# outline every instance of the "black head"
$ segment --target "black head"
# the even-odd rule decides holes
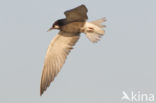
[[[53,30],[51,29],[56,29],[60,30],[62,26],[64,26],[66,23],[66,19],[62,19],[55,21],[52,26],[48,31]]]

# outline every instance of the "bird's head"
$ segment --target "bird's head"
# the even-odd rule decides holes
[[[62,19],[55,21],[52,26],[52,27],[47,30],[50,31],[54,29],[56,29],[60,30],[63,25],[65,25],[65,19]]]

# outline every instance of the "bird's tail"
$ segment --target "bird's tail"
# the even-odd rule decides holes
[[[90,22],[86,22],[85,27],[85,28],[84,32],[89,40],[94,43],[95,42],[99,41],[100,39],[104,34],[104,30],[101,28],[104,28],[106,26],[101,24],[107,20],[104,18],[102,18],[97,20]]]

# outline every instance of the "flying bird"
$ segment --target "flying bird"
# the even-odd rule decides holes
[[[102,23],[107,20],[104,18],[100,19],[90,22],[85,21],[88,19],[87,13],[88,11],[85,5],[81,5],[73,9],[65,11],[64,13],[66,17],[67,18],[60,19],[54,22],[52,26],[48,31],[50,31],[54,29],[60,30],[58,34],[54,37],[49,46],[45,57],[44,65],[41,78],[40,89],[40,95],[42,95],[45,90],[50,86],[50,84],[54,79],[58,73],[61,69],[66,60],[67,56],[75,44],[79,39],[80,37],[80,33],[84,33],[90,41],[94,43],[100,40],[101,36],[105,35],[104,34],[104,30],[101,28],[105,27]]]

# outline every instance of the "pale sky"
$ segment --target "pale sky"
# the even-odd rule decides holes
[[[39,0],[1,0],[0,3],[0,47],[0,63],[1,61],[0,70],[0,103],[126,103],[121,101],[122,91],[130,92],[130,91],[150,93],[156,94],[156,84],[155,80],[156,76],[156,15],[155,11],[156,9],[156,0],[79,0]],[[55,20],[64,18],[64,11],[82,5],[80,4],[85,4],[88,9],[88,13],[89,21],[95,20],[104,17],[108,18],[105,24],[107,26],[105,35],[100,42],[94,44],[89,41],[84,34],[81,34],[81,38],[76,45],[68,57],[66,62],[61,71],[41,98],[40,95],[40,80],[46,51],[51,40],[58,32],[57,30],[46,32]]]

